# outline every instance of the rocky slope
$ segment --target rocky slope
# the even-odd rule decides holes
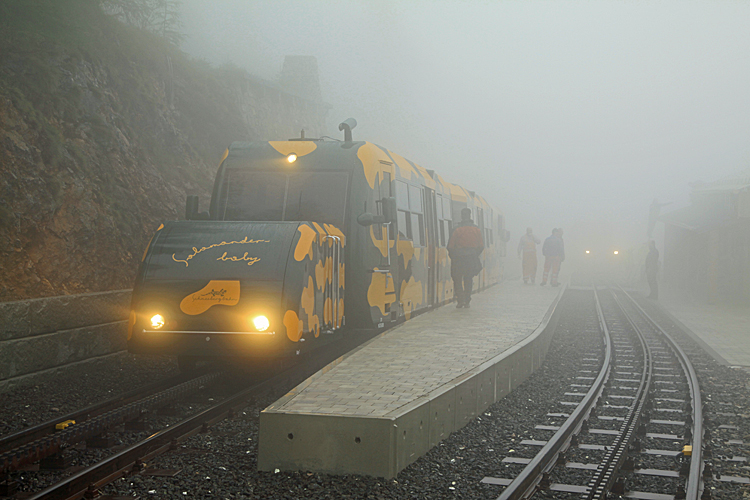
[[[5,0],[0,7],[0,301],[131,287],[137,267],[149,238],[162,221],[181,217],[186,194],[199,194],[205,208],[217,164],[224,149],[231,141],[256,139],[263,133],[246,120],[247,105],[239,102],[244,75],[236,70],[217,70],[193,61],[158,37],[122,24],[101,12],[95,0]]]

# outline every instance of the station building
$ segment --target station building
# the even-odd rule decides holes
[[[692,185],[691,204],[687,207],[664,214],[659,219],[665,224],[663,266],[663,281],[668,287],[686,292],[697,300],[712,303],[750,305],[750,170],[743,175],[706,183],[696,183]]]

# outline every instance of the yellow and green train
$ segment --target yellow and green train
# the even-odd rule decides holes
[[[253,143],[233,143],[225,153],[218,170],[208,212],[198,213],[197,197],[188,197],[186,220],[165,222],[156,232],[146,250],[134,286],[127,344],[131,352],[173,354],[185,359],[208,357],[277,358],[300,353],[341,337],[350,328],[383,328],[454,300],[447,241],[463,207],[469,207],[485,239],[481,274],[475,278],[474,289],[482,289],[501,280],[507,239],[504,216],[480,196],[384,148],[368,142],[354,142],[348,129],[346,141],[301,139]]]

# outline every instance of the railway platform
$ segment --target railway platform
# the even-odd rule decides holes
[[[519,281],[506,281],[473,296],[471,309],[456,309],[452,303],[422,315],[379,335],[321,370],[264,410],[260,417],[258,468],[262,470],[301,470],[342,474],[352,473],[391,478],[453,432],[467,424],[488,407],[518,386],[543,363],[557,319],[557,305],[564,289],[525,285]]]
[[[658,303],[699,343],[719,362],[726,365],[740,367],[750,371],[750,306],[745,307],[722,304],[710,304],[692,299],[674,290],[667,289],[660,292]]]

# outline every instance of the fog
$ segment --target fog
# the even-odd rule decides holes
[[[266,79],[276,80],[285,55],[317,56],[324,100],[333,106],[329,114],[330,135],[338,137],[337,124],[350,116],[358,120],[353,138],[374,142],[477,192],[505,212],[512,233],[511,250],[528,225],[543,239],[554,226],[566,227],[566,242],[597,233],[624,246],[644,243],[649,205],[654,198],[674,202],[667,210],[687,204],[691,181],[710,181],[749,169],[750,161],[750,2],[553,2],[302,1],[183,0],[184,51],[218,65],[230,62]]]

